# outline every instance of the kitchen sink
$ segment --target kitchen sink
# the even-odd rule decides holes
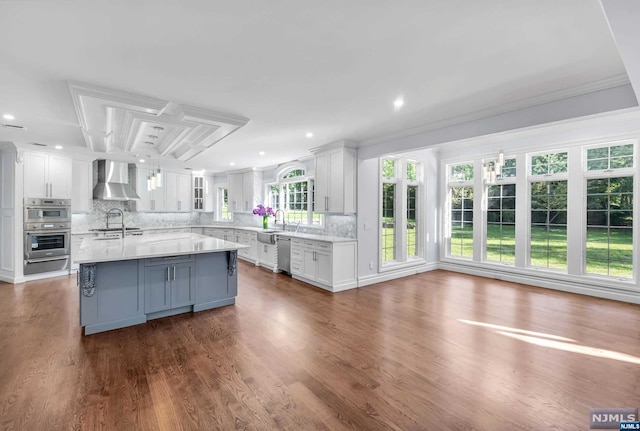
[[[266,244],[274,244],[277,242],[275,241],[276,231],[274,230],[272,231],[268,231],[258,232],[257,234],[257,238],[258,242]]]

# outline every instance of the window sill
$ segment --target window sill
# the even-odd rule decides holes
[[[417,258],[404,262],[397,262],[380,264],[379,272],[381,273],[388,272],[396,270],[408,268],[416,266],[424,265],[428,262],[423,258]]]
[[[565,271],[538,267],[517,267],[510,265],[492,262],[476,262],[471,260],[447,256],[441,260],[441,263],[465,266],[481,270],[496,271],[516,275],[514,276],[537,277],[543,279],[568,283],[579,284],[592,287],[620,289],[626,291],[636,292],[640,291],[640,286],[632,279],[626,279],[603,277],[592,275],[579,275],[569,274]]]

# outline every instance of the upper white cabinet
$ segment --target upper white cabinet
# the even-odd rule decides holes
[[[228,199],[230,211],[235,212],[251,212],[255,206],[263,202],[262,193],[262,182],[263,176],[262,172],[251,171],[246,173],[228,174]]]
[[[133,201],[134,203],[135,210],[139,212],[159,212],[166,211],[165,198],[166,179],[166,174],[164,174],[163,183],[163,187],[156,188],[155,190],[148,190],[147,180],[151,172],[150,170],[142,168],[137,168],[136,171],[135,183],[132,179],[131,172],[130,175],[130,181],[135,185],[135,189],[140,199]]]
[[[214,178],[210,176],[197,175],[193,177],[193,210],[198,211],[211,212],[215,211],[215,197]]]
[[[165,210],[169,212],[189,212],[191,208],[190,204],[191,200],[191,176],[187,174],[183,174],[171,172],[165,172],[165,182],[163,186],[166,190],[166,201]]]
[[[25,152],[24,157],[24,197],[53,198],[64,198],[71,199],[72,189],[72,159],[41,153]]]
[[[352,148],[342,147],[317,152],[315,160],[315,212],[324,213],[334,213],[347,214],[356,212],[356,150]]]
[[[72,213],[91,213],[93,206],[93,161],[72,160],[72,181],[74,185],[72,192],[71,203],[71,207]]]

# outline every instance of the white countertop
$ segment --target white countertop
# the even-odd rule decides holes
[[[88,263],[151,258],[158,257],[217,252],[242,249],[250,246],[192,233],[170,233],[145,236],[132,236],[121,239],[115,239],[85,238],[73,259],[74,263]]]
[[[274,233],[280,236],[284,236],[294,238],[298,238],[336,243],[337,242],[354,242],[358,240],[356,238],[352,238],[331,236],[305,233],[299,233],[288,231],[283,231],[279,229],[272,229],[265,230],[260,227],[230,225],[197,225],[187,226],[165,227],[141,228],[143,232],[147,231],[165,229],[185,229],[198,228],[205,229],[209,228],[220,229],[226,229],[241,230],[253,232],[269,232]],[[82,231],[78,232],[73,232],[72,235],[82,235],[93,234],[97,236],[98,232],[89,232]],[[156,238],[158,235],[154,235]]]

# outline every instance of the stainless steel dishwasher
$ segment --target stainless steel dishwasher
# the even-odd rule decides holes
[[[278,268],[282,272],[289,274],[291,274],[290,264],[291,260],[290,258],[291,252],[290,250],[291,246],[291,238],[278,236],[277,241]]]

